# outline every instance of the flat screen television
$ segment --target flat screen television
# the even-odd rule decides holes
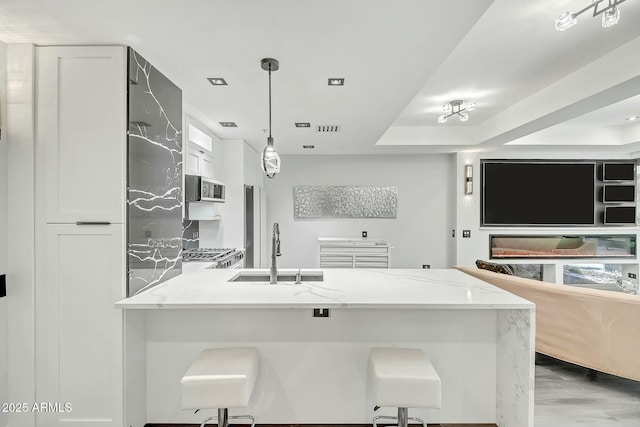
[[[605,224],[635,224],[636,220],[636,208],[633,206],[607,206],[606,208],[605,206],[604,221]]]
[[[634,185],[612,185],[608,184],[603,186],[602,201],[605,203],[628,202],[634,202],[635,198],[636,190]]]
[[[486,161],[482,163],[482,195],[481,224],[487,226],[582,226],[595,224],[595,163]]]
[[[620,181],[635,180],[635,167],[634,163],[603,163],[603,181]]]

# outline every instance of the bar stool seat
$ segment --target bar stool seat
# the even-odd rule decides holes
[[[182,409],[195,409],[218,408],[218,423],[220,427],[228,425],[228,419],[251,419],[253,424],[253,417],[247,416],[228,417],[228,408],[239,408],[248,406],[259,371],[259,359],[257,349],[252,347],[243,347],[239,348],[213,348],[204,350],[193,363],[182,378],[181,382],[182,392]],[[204,426],[209,421],[217,419],[211,416],[200,425]]]
[[[369,376],[371,380],[376,408],[381,407],[398,407],[398,426],[406,427],[409,419],[413,419],[420,422],[426,427],[426,423],[422,420],[417,418],[408,418],[407,411],[409,407],[422,408],[441,408],[441,380],[427,356],[421,349],[375,347],[370,350],[369,359]],[[396,417],[378,416],[373,419],[374,426],[379,419],[396,419]]]

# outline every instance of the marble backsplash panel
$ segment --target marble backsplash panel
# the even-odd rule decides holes
[[[183,249],[195,249],[199,248],[199,221],[191,220],[183,220]]]
[[[127,198],[128,212],[128,296],[149,288],[181,273],[181,255],[183,246],[182,207],[182,91],[133,49],[128,49],[128,192]]]

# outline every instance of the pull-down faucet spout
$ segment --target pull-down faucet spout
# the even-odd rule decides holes
[[[276,257],[281,256],[280,243],[280,236],[279,225],[276,221],[273,226],[272,237],[272,252],[271,257],[272,261],[270,271],[270,284],[277,284],[277,273],[278,275]]]

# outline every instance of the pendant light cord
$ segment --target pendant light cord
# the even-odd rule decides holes
[[[269,68],[268,72],[269,78],[269,137],[271,138],[271,126],[272,121],[271,114],[271,64],[269,64]]]

